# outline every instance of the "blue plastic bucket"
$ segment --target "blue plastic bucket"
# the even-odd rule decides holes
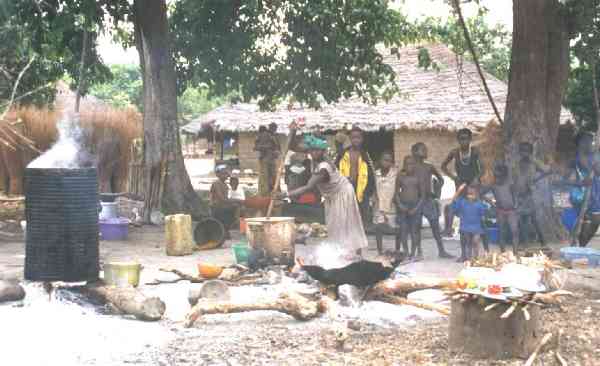
[[[561,221],[562,223],[568,231],[572,231],[574,229],[578,216],[578,211],[574,208],[570,207],[572,208],[568,208],[564,209],[561,215]]]
[[[499,231],[498,227],[487,227],[486,229],[485,227],[485,232],[488,239],[488,242],[492,244],[498,244],[499,240]]]
[[[560,249],[560,257],[568,261],[579,259],[587,259],[590,267],[596,267],[600,265],[600,250],[590,248],[574,247],[565,247]]]

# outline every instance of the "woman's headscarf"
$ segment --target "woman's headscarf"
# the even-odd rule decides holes
[[[329,148],[327,141],[316,137],[312,135],[305,135],[304,138],[303,142],[306,148],[309,149],[327,150],[328,146]]]

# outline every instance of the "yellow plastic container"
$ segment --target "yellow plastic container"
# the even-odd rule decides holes
[[[106,284],[118,287],[126,287],[131,286],[136,287],[139,285],[140,273],[142,269],[141,264],[133,262],[112,262],[104,265],[103,272],[104,270],[104,281]]]
[[[166,242],[166,254],[169,256],[183,256],[192,254],[194,249],[194,241],[192,235],[192,221],[190,215],[180,214],[167,216],[165,219]]]

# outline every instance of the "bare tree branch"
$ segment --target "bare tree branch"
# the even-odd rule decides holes
[[[22,69],[18,76],[14,85],[13,88],[8,104],[6,108],[0,117],[0,120],[3,120],[10,109],[14,101],[15,95],[22,77],[31,65],[35,59],[37,55],[33,55],[30,59],[26,66]]]
[[[463,16],[459,0],[454,0],[454,6],[457,12],[461,26],[463,30],[465,39],[479,75],[481,79],[486,93],[489,101],[501,126],[503,124],[503,120],[500,114],[494,101],[488,86],[484,75],[481,69],[479,61],[476,53],[465,22]]]

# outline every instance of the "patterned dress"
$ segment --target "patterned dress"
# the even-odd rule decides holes
[[[342,176],[338,170],[329,162],[325,161],[318,164],[315,171],[316,172],[323,170],[327,171],[329,175],[329,179],[327,182],[316,184],[324,199],[326,224],[328,229],[328,233],[329,241],[340,245],[348,250],[348,253],[351,257],[358,249],[367,248],[368,244],[367,238],[364,230],[356,197],[353,186],[346,177]]]

